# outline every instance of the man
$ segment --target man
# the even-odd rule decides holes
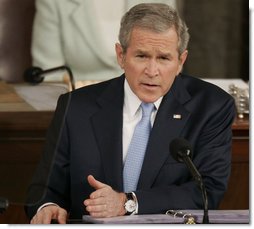
[[[39,168],[37,177],[30,189],[30,203],[35,199],[35,195],[43,184],[40,180],[45,171],[51,166],[50,175],[46,186],[46,194],[35,204],[26,208],[28,216],[32,218],[31,223],[50,223],[52,219],[56,219],[60,223],[65,223],[68,218],[81,218],[83,214],[89,214],[94,217],[107,217],[134,214],[164,213],[169,209],[203,209],[203,204],[200,189],[184,164],[176,162],[172,157],[169,151],[169,145],[172,140],[178,137],[182,137],[188,140],[193,148],[193,161],[202,176],[207,190],[209,209],[216,209],[226,190],[230,172],[231,156],[231,126],[235,113],[234,101],[232,97],[218,87],[190,76],[180,74],[187,56],[187,47],[189,36],[186,26],[175,11],[167,5],[161,4],[139,4],[130,9],[122,18],[119,39],[120,43],[115,46],[118,63],[124,71],[123,75],[117,78],[94,85],[82,88],[60,97],[53,121],[48,132],[48,138],[44,154]],[[132,178],[138,180],[132,188],[127,188],[130,176],[128,174],[137,169],[131,168],[129,172],[126,164],[134,165],[135,160],[130,162],[129,157],[139,124],[143,119],[144,106],[152,104],[151,113],[148,119],[152,127],[148,141],[145,146],[145,155],[140,168],[140,173]],[[142,146],[143,138],[139,136],[138,146]],[[52,167],[48,158],[52,158]],[[134,153],[139,151],[135,148]]]

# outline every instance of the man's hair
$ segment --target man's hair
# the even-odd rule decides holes
[[[119,35],[119,41],[123,49],[123,51],[125,54],[129,45],[131,34],[134,28],[140,28],[149,30],[160,33],[166,31],[171,28],[175,28],[178,38],[178,51],[180,55],[187,48],[190,36],[188,32],[188,28],[184,22],[180,17],[175,9],[166,4],[148,3],[142,3],[133,7],[122,17]]]

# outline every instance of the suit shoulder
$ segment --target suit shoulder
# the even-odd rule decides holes
[[[82,87],[79,88],[71,92],[72,96],[74,97],[78,97],[82,95],[92,95],[92,94],[96,95],[100,95],[111,82],[115,80],[116,79],[112,79],[110,80],[104,81],[97,83],[89,85]]]
[[[92,103],[100,97],[103,97],[103,94],[107,92],[109,90],[113,88],[113,90],[119,86],[123,80],[123,77],[119,77],[104,81],[102,81],[102,82],[86,86],[79,88],[71,92],[65,94],[66,97],[70,97],[71,103],[83,103],[81,104],[88,103]],[[114,91],[111,92],[114,93]]]
[[[188,92],[191,98],[187,106],[191,110],[197,112],[200,118],[200,112],[203,114],[211,114],[208,116],[213,116],[217,114],[222,114],[226,116],[234,117],[236,112],[235,102],[233,97],[228,93],[224,90],[216,85],[205,81],[198,78],[186,75],[181,75],[182,84]]]

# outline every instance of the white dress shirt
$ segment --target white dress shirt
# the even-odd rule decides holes
[[[122,133],[123,133],[122,139],[123,145],[123,162],[125,162],[126,157],[128,149],[135,127],[142,117],[142,110],[140,106],[142,102],[134,93],[131,89],[129,85],[127,80],[125,80],[124,85],[124,96],[123,117],[123,129]],[[162,100],[161,96],[154,104],[156,109],[152,112],[151,119],[151,125],[153,126],[154,121],[159,107]]]
[[[123,153],[123,163],[125,163],[125,161],[127,154],[129,145],[134,132],[134,130],[138,122],[141,120],[142,116],[142,110],[140,106],[142,102],[134,93],[131,89],[129,85],[127,80],[125,78],[124,87],[124,96],[123,117],[123,129],[122,133]],[[153,126],[154,121],[161,102],[162,101],[162,97],[160,97],[154,104],[155,108],[151,115],[151,125]],[[138,200],[135,194],[135,192],[132,192],[135,197],[136,201],[137,207],[134,213],[132,214],[138,214]]]

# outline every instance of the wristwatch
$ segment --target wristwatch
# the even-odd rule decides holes
[[[124,205],[126,213],[124,214],[127,215],[131,215],[136,213],[137,207],[137,200],[135,195],[132,191],[131,193],[125,193],[126,197],[126,201]]]

